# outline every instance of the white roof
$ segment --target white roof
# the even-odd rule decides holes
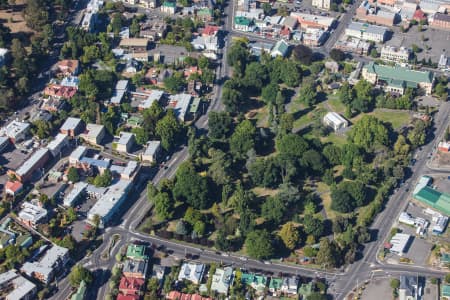
[[[233,270],[231,267],[227,267],[223,269],[222,268],[218,268],[213,276],[211,286],[211,290],[223,294],[227,294],[233,275]]]
[[[86,125],[86,130],[84,134],[86,136],[90,138],[96,138],[104,129],[104,125],[94,124],[90,123]]]
[[[402,212],[399,217],[399,222],[411,225],[414,225],[415,221],[415,218],[414,218],[409,214],[406,212]]]
[[[348,27],[347,29],[350,30],[364,32],[375,34],[384,35],[388,30],[388,28],[386,27],[364,23],[358,22],[351,22]]]
[[[113,96],[111,97],[110,102],[114,104],[120,104],[125,94],[125,90],[121,89],[122,90],[116,90],[113,92]]]
[[[61,144],[66,143],[68,139],[67,135],[60,133],[58,133],[54,140],[53,140],[48,144],[47,148],[52,151],[58,148]]]
[[[169,103],[169,107],[171,107],[174,109],[176,116],[183,121],[186,114],[192,98],[192,95],[183,93],[181,94],[171,95],[170,98]]]
[[[19,213],[18,215],[20,219],[34,223],[36,223],[47,216],[47,210],[37,205],[35,205],[29,202],[24,202],[22,205],[22,209]]]
[[[116,85],[115,89],[119,91],[120,90],[126,90],[128,86],[128,80],[119,80],[116,84]]]
[[[122,173],[123,174],[129,177],[130,176],[134,173],[138,166],[138,163],[135,161],[132,160],[128,162],[124,169]]]
[[[119,144],[123,145],[127,145],[130,140],[134,135],[133,133],[127,132],[120,132],[119,139],[117,142]]]
[[[16,172],[19,176],[22,176],[28,173],[31,169],[35,167],[35,165],[50,151],[46,148],[40,148],[17,169]]]
[[[291,12],[290,16],[298,18],[299,17],[307,21],[314,22],[318,24],[322,25],[326,27],[330,27],[333,23],[334,22],[334,18],[317,15],[294,12]]]
[[[4,48],[0,48],[0,56],[4,56],[8,51],[8,49]]]
[[[159,141],[149,141],[147,144],[147,148],[145,150],[144,155],[153,156],[158,150],[160,146],[161,142]]]
[[[185,279],[194,283],[197,284],[201,281],[205,269],[205,265],[203,264],[188,263],[184,263],[181,268],[179,273],[178,280],[181,280]]]
[[[139,107],[145,109],[150,108],[153,103],[153,102],[158,101],[161,99],[164,94],[164,91],[160,90],[152,90],[150,94],[148,94],[147,98],[139,103]]]
[[[332,123],[336,125],[344,124],[347,123],[347,120],[345,119],[337,113],[335,112],[328,112],[325,116],[324,118]]]
[[[64,197],[63,204],[68,207],[72,206],[75,201],[80,195],[82,193],[85,191],[88,185],[87,183],[83,182],[79,182],[75,183],[71,191]]]
[[[30,124],[26,122],[22,122],[15,120],[11,121],[7,126],[0,129],[0,136],[7,136],[11,138],[15,138],[19,135],[28,130],[30,126]]]
[[[53,247],[48,250],[39,262],[42,266],[52,268],[57,264],[59,259],[67,255],[69,251],[68,249],[57,245],[53,245]]]
[[[72,117],[69,117],[64,123],[61,127],[60,129],[63,130],[67,131],[69,130],[73,130],[78,127],[81,122],[81,119]]]
[[[34,274],[32,273],[37,273],[42,274],[43,278],[44,276],[44,281],[46,281],[49,279],[50,275],[53,271],[53,269],[49,267],[41,265],[39,262],[26,262],[21,266],[21,271],[25,273],[30,277]]]
[[[18,276],[17,278],[12,281],[13,284],[15,288],[6,296],[6,300],[11,300],[24,299],[29,293],[35,289],[36,289],[36,285],[22,276]]]
[[[399,254],[402,254],[410,238],[410,235],[408,234],[400,233],[396,233],[391,239],[390,244],[391,242],[392,246],[390,250],[391,252]]]
[[[10,270],[8,271],[0,274],[0,286],[2,286],[13,279],[19,276],[14,270]]]
[[[78,161],[83,157],[87,150],[88,149],[84,146],[79,146],[71,153],[69,158],[72,160],[76,160]]]

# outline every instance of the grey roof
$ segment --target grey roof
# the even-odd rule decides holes
[[[86,153],[87,149],[85,146],[78,146],[70,155],[70,159],[71,159],[75,160],[80,161],[84,154]]]
[[[88,137],[92,138],[96,138],[104,129],[104,125],[94,124],[90,123],[86,125],[86,130],[84,134]]]
[[[374,34],[379,34],[384,35],[388,30],[388,28],[381,26],[375,25],[371,25],[366,23],[356,22],[351,22],[348,27],[348,29],[357,31],[366,32]]]
[[[6,297],[6,300],[10,300],[25,299],[26,296],[30,294],[33,290],[36,290],[36,285],[22,276],[19,276],[13,280],[14,290],[9,293]]]
[[[67,135],[60,133],[58,133],[54,140],[51,141],[47,146],[48,149],[52,151],[56,149],[62,145],[60,144],[62,144],[66,143],[68,139]]]
[[[437,20],[446,22],[450,22],[450,15],[437,12],[438,13],[434,14],[433,20]]]
[[[138,163],[135,161],[132,160],[128,162],[124,169],[122,173],[123,174],[129,177],[134,173],[138,166]]]
[[[87,183],[82,182],[78,182],[76,183],[75,183],[71,191],[64,197],[63,204],[68,207],[73,206],[73,205],[78,198],[86,189],[88,185]]]
[[[150,108],[153,103],[153,102],[158,101],[161,99],[164,94],[164,91],[160,90],[152,90],[151,93],[139,93],[147,96],[147,98],[146,99],[141,101],[139,105],[139,107],[144,109],[149,108]]]
[[[0,136],[5,135],[3,136],[7,136],[11,138],[15,138],[17,135],[21,134],[26,131],[30,128],[30,124],[26,122],[22,122],[15,120],[11,121],[6,127],[0,128]]]
[[[14,270],[10,270],[8,271],[0,274],[0,286],[2,286],[13,279],[19,276]]]
[[[63,130],[73,130],[78,127],[81,122],[81,119],[72,117],[69,117],[64,123],[61,127],[60,129]]]
[[[417,276],[413,276],[401,275],[400,278],[400,290],[405,290],[405,295],[408,296],[415,296],[417,292],[418,280]]]
[[[160,146],[161,142],[159,141],[149,141],[147,144],[147,148],[145,150],[144,155],[153,156],[158,150]]]
[[[183,121],[185,117],[190,103],[192,98],[192,95],[184,93],[182,94],[171,95],[170,98],[169,107],[173,108],[177,117]]]
[[[141,261],[137,261],[129,259],[125,261],[122,271],[125,273],[137,273],[142,274],[145,278],[147,271],[148,265],[148,261],[145,260]]]
[[[127,145],[130,140],[131,140],[134,135],[133,133],[127,132],[120,132],[119,139],[117,142],[119,144],[123,145]]]
[[[46,148],[40,148],[27,160],[16,170],[16,174],[20,176],[27,174],[30,170],[34,168],[37,163],[46,155],[48,155],[49,150]]]
[[[91,158],[89,157],[84,157],[79,161],[82,163],[88,164],[88,165],[97,167],[98,168],[103,168],[105,169],[109,167],[110,165],[110,160],[107,160],[103,159],[103,160]]]

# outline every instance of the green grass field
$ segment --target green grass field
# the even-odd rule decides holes
[[[347,139],[346,136],[342,135],[337,135],[334,133],[332,133],[325,137],[320,140],[324,143],[331,143],[337,146],[342,146],[347,143]]]
[[[376,110],[373,112],[369,114],[372,115],[381,120],[387,123],[391,123],[393,128],[397,129],[405,125],[409,124],[411,117],[408,111],[390,111],[380,110]]]
[[[337,95],[329,95],[328,98],[328,100],[326,101],[331,108],[336,112],[343,113],[345,112],[345,105],[340,102],[342,101],[339,100]]]

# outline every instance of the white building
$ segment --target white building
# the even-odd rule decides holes
[[[402,223],[409,225],[414,225],[415,223],[415,218],[411,216],[411,215],[406,212],[401,212],[401,213],[398,220],[401,224]]]
[[[324,9],[329,10],[332,2],[330,1],[332,0],[312,0],[312,6],[316,7],[320,9]]]
[[[84,182],[78,182],[73,185],[73,187],[69,193],[65,196],[63,201],[63,205],[67,207],[73,207],[76,203],[82,196],[86,190],[88,184]]]
[[[86,125],[86,129],[80,136],[88,143],[92,145],[100,145],[102,140],[105,135],[105,127],[102,125],[94,124],[90,123]]]
[[[409,242],[410,238],[410,235],[408,234],[400,233],[396,233],[392,238],[390,242],[392,246],[389,251],[398,255],[402,256],[406,247]]]
[[[137,92],[131,93],[135,96],[144,98],[139,102],[138,107],[139,110],[142,110],[150,108],[155,101],[159,102],[164,95],[164,91],[160,90],[151,90],[151,91],[143,93],[139,93]]]
[[[87,152],[87,148],[84,146],[79,146],[70,154],[69,159],[69,164],[71,165],[75,165],[79,164],[82,158],[85,154]]]
[[[438,68],[444,71],[449,70],[449,60],[447,56],[445,50],[441,55],[438,64]]]
[[[222,268],[217,268],[215,273],[213,276],[211,286],[211,291],[217,292],[219,294],[223,294],[227,295],[228,293],[229,288],[232,283],[234,274],[232,268],[230,267],[229,267]]]
[[[54,157],[55,157],[60,154],[60,153],[64,147],[68,145],[68,137],[66,134],[58,133],[54,140],[51,141],[47,146],[47,147]]]
[[[342,117],[342,116],[335,112],[328,112],[324,117],[323,121],[325,125],[331,127],[335,131],[348,127],[348,121]]]
[[[410,57],[411,53],[409,49],[402,47],[399,48],[391,46],[383,46],[381,50],[381,59],[386,61],[390,61],[400,63],[407,63]]]
[[[378,42],[384,42],[386,38],[388,30],[386,27],[374,25],[370,25],[366,23],[356,22],[351,22],[345,31],[345,35],[362,39],[363,40]]]
[[[134,144],[135,139],[135,135],[133,133],[125,132],[120,132],[119,137],[119,138],[116,143],[116,151],[124,153],[129,153],[129,152],[132,148]]]
[[[432,228],[432,233],[438,235],[444,233],[448,224],[448,218],[447,216],[443,216],[439,214],[440,215],[434,218],[433,219],[434,224]]]
[[[113,94],[112,98],[110,99],[110,103],[114,105],[120,105],[125,95],[125,94],[128,90],[128,80],[119,80],[116,84]]]
[[[13,143],[19,142],[25,139],[27,134],[28,134],[30,128],[30,124],[25,122],[21,122],[16,120],[14,120],[11,122],[5,127],[0,128],[0,136],[5,136],[9,138]]]
[[[141,160],[144,162],[152,163],[157,161],[158,155],[160,153],[161,149],[161,142],[159,141],[149,141],[147,144],[147,146],[144,152],[141,156]]]
[[[6,300],[29,300],[34,299],[37,289],[36,285],[28,280],[22,276],[15,270],[10,270],[0,275],[0,287],[2,294],[2,298]]]
[[[282,39],[278,41],[277,42],[271,51],[271,57],[281,56],[282,57],[286,57],[287,54],[289,50],[289,44],[285,41]]]
[[[104,2],[103,0],[90,0],[85,11],[85,13],[82,20],[81,27],[82,29],[87,31],[90,32],[95,28],[95,24],[97,21],[97,16],[100,9],[103,6]]]
[[[47,210],[39,205],[28,202],[24,202],[22,205],[22,210],[18,213],[18,217],[20,221],[28,226],[33,227],[34,227],[41,222],[46,219],[47,215]]]
[[[174,111],[176,115],[179,120],[184,122],[187,116],[188,109],[192,99],[192,95],[184,93],[183,94],[179,94],[173,95],[170,96],[169,101],[168,107],[174,109]]]
[[[205,269],[205,265],[203,264],[187,263],[183,263],[183,264],[180,271],[178,276],[178,280],[182,281],[183,280],[187,280],[195,284],[199,284],[201,281],[203,277]]]
[[[292,277],[284,277],[282,281],[281,289],[279,290],[284,293],[296,295],[298,292],[299,279],[295,276],[290,276]]]

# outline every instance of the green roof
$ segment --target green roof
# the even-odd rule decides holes
[[[71,300],[83,300],[86,292],[86,284],[84,280],[82,281],[81,281],[80,285],[76,293],[72,295]]]
[[[141,125],[143,121],[142,118],[141,118],[137,116],[133,116],[131,117],[127,120],[127,124],[129,124],[135,126],[139,126]]]
[[[447,215],[450,215],[450,194],[442,193],[428,186],[425,186],[417,192],[414,196],[415,199],[442,212]]]
[[[210,16],[213,15],[213,10],[209,8],[203,8],[197,11],[197,15],[206,15]]]
[[[257,275],[248,273],[243,273],[241,277],[241,282],[247,285],[253,285],[260,289],[261,288],[264,286],[264,288],[267,284],[267,277],[261,275]]]
[[[273,49],[272,48],[272,52],[274,51],[278,51],[284,55],[282,56],[286,55],[287,52],[289,48],[289,44],[287,43],[283,40],[279,40],[275,45]]]
[[[146,247],[143,245],[139,245],[131,244],[127,247],[127,251],[126,256],[129,258],[137,260],[146,260],[149,258],[147,254],[146,253]]]
[[[32,241],[32,236],[28,234],[23,234],[25,235],[21,235],[16,238],[16,245],[17,245],[23,248],[27,247],[31,245],[33,240]]]
[[[405,82],[401,80],[391,79],[388,83],[389,86],[400,88],[405,88]]]
[[[273,276],[270,280],[269,287],[270,289],[279,290],[281,287],[282,283],[282,279],[280,278],[273,278]]]
[[[446,253],[445,253],[441,255],[441,259],[440,257],[441,262],[446,263],[450,263],[450,254]]]
[[[197,113],[200,102],[200,98],[194,98],[194,99],[190,106],[190,113],[194,114]]]
[[[249,19],[245,17],[241,16],[236,16],[235,19],[235,24],[240,25],[246,26],[250,26],[252,24],[252,20]]]
[[[312,282],[307,283],[309,284],[302,284],[299,289],[299,294],[306,296],[308,296],[312,293],[312,289],[313,285]]]
[[[176,7],[176,3],[174,2],[168,1],[164,1],[163,6],[167,7],[171,7],[175,8]]]
[[[378,78],[388,83],[393,80],[403,82],[407,87],[416,88],[419,83],[432,83],[434,76],[432,72],[427,71],[423,71],[411,70],[407,68],[398,66],[394,67],[382,65],[378,65],[373,62],[370,62],[364,67],[369,73],[373,73],[377,74]]]
[[[442,296],[445,297],[450,297],[450,285],[443,285],[442,288]]]

